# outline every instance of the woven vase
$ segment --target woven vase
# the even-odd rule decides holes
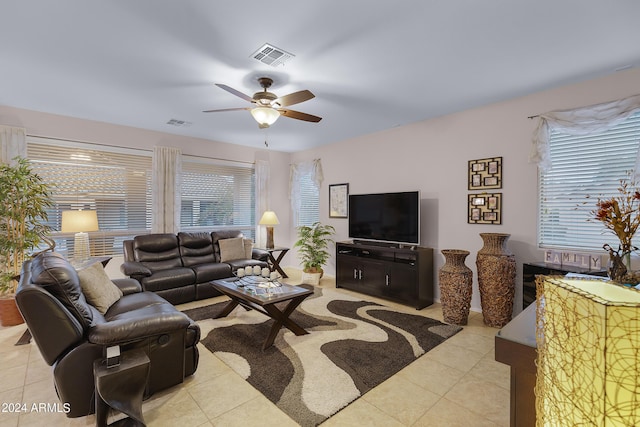
[[[483,319],[486,325],[500,328],[506,325],[511,319],[513,311],[513,303],[515,291],[516,264],[515,257],[507,248],[506,243],[511,234],[495,233],[480,233],[485,245],[478,251],[476,261]]]
[[[470,253],[468,250],[446,249],[441,251],[445,258],[445,264],[440,268],[439,274],[440,297],[441,301],[444,321],[451,324],[466,325],[468,321],[472,296],[472,270],[465,265],[465,259]]]

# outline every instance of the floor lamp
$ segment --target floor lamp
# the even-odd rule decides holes
[[[274,231],[273,226],[279,224],[279,221],[274,211],[265,211],[259,222],[260,225],[265,225],[267,233],[267,243],[266,247],[270,249],[274,249],[274,239],[273,235]]]
[[[99,231],[97,213],[95,210],[70,210],[62,212],[62,222],[61,231],[68,233],[75,233],[74,238],[74,245],[73,258],[76,260],[82,260],[90,258],[90,249],[88,232]]]

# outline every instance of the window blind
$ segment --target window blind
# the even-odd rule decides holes
[[[582,136],[574,136],[552,132],[549,141],[549,149],[552,165],[550,169],[539,174],[539,191],[538,234],[539,246],[545,248],[588,250],[602,250],[603,243],[609,243],[613,247],[617,247],[619,240],[598,221],[588,221],[596,207],[597,197],[606,198],[618,195],[619,179],[628,177],[627,173],[635,168],[640,142],[640,110],[631,116],[624,122],[606,132]],[[640,239],[634,244],[640,247]]]
[[[145,151],[32,137],[27,138],[28,157],[32,163],[34,169],[45,181],[51,185],[54,207],[48,211],[48,225],[54,230],[51,236],[56,242],[56,250],[68,256],[73,256],[73,243],[74,233],[60,233],[62,211],[73,209],[89,209],[97,211],[100,232],[89,232],[91,251],[92,256],[122,254],[122,241],[140,234],[150,233],[151,226],[151,153]]]
[[[300,197],[300,205],[297,217],[297,222],[296,226],[310,226],[319,221],[319,192],[314,183],[310,172],[309,174],[304,174],[299,181]]]
[[[240,229],[246,237],[255,239],[255,174],[253,166],[233,164],[221,164],[217,161],[189,156],[183,156],[181,182],[182,186],[180,228],[184,231],[211,231],[219,229]]]

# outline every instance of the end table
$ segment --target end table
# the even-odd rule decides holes
[[[99,359],[94,362],[96,425],[100,427],[107,426],[107,420],[110,408],[117,410],[128,416],[127,421],[132,421],[132,425],[145,426],[142,411],[142,402],[150,369],[150,361],[143,349],[122,351],[119,365],[112,367],[106,367],[106,359]],[[119,420],[119,424],[125,420]]]
[[[272,248],[262,247],[256,249],[259,249],[268,252],[268,261],[271,272],[276,271],[280,274],[282,278],[288,278],[288,276],[280,266],[280,262],[283,258],[286,253],[291,249],[289,248],[276,246]],[[279,252],[277,258],[272,254],[275,252]]]

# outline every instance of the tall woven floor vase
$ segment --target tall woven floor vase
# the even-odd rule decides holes
[[[515,290],[516,264],[515,257],[508,249],[506,243],[511,234],[495,233],[480,233],[485,245],[478,251],[476,261],[483,319],[486,325],[494,327],[503,327],[511,320]]]
[[[468,321],[472,296],[472,270],[465,265],[465,259],[470,253],[470,251],[454,249],[445,249],[441,251],[445,258],[445,264],[440,268],[439,274],[440,297],[441,301],[444,321],[448,323],[460,325],[466,325]]]

